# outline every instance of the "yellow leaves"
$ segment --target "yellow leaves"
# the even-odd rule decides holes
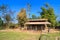
[[[24,24],[27,20],[26,11],[27,10],[23,9],[19,12],[18,17],[18,21],[20,25],[24,25]]]
[[[22,16],[22,18],[26,17],[26,10],[24,9],[22,9],[21,12],[20,11],[18,15],[21,19]]]

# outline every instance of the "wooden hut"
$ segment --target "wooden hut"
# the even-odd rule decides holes
[[[40,29],[44,30],[44,29],[48,27],[46,26],[52,24],[50,23],[49,23],[47,19],[31,19],[26,22],[24,27],[28,30],[42,30]]]

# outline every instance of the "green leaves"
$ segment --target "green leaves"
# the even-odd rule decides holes
[[[41,18],[49,19],[47,20],[52,24],[50,25],[54,27],[56,23],[56,16],[55,16],[53,8],[49,7],[50,6],[44,5],[48,7],[43,7],[41,8],[42,10],[43,11],[39,14],[41,14]]]
[[[7,7],[9,6],[2,4],[0,7],[0,11],[2,15],[1,16],[3,20],[3,22],[7,24],[7,26],[9,26],[9,22],[11,22],[13,17],[13,16],[10,15],[14,13],[12,12],[14,11],[10,10],[11,9]]]
[[[32,19],[37,19],[36,15],[33,14],[32,17]]]
[[[0,17],[0,27],[3,26],[3,21]]]

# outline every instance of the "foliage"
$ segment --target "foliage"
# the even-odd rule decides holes
[[[40,16],[35,16],[37,15],[32,14],[32,18],[29,19],[40,19]]]
[[[19,25],[11,22],[10,21],[9,25],[10,23],[9,28],[13,29],[16,28],[20,28],[17,26]]]
[[[0,17],[0,27],[3,26],[3,21]]]
[[[41,10],[42,8],[42,12],[39,14],[41,14],[41,18],[49,19],[47,20],[52,24],[50,25],[54,27],[56,24],[56,16],[55,16],[53,8],[52,8],[47,5],[47,7],[42,7]],[[46,5],[45,4],[45,6],[46,6]]]
[[[8,24],[10,20],[11,22],[11,18],[9,14],[6,14],[4,17],[6,24],[8,21]]]
[[[21,13],[20,11],[18,15],[17,14],[18,18],[18,23],[21,27],[25,25],[24,24],[27,20],[26,14],[26,10],[25,9],[21,9]]]
[[[3,5],[0,6],[0,13],[2,14],[1,18],[2,17],[4,24],[5,22],[7,26],[9,26],[9,22],[12,20],[12,16],[10,15],[14,12],[7,7],[9,6],[7,6],[3,4]]]
[[[33,14],[32,17],[32,19],[36,19],[37,18],[36,15]]]
[[[9,28],[14,29],[15,28],[15,24],[11,22],[10,21],[9,25],[10,23]]]
[[[0,29],[3,29],[3,26],[2,28],[3,24],[3,21],[0,17]]]
[[[56,25],[56,26],[60,26],[60,21],[58,21]]]

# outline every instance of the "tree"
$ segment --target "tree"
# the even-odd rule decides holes
[[[32,17],[32,19],[37,19],[36,15],[33,14]]]
[[[1,17],[0,18],[0,29],[3,29],[2,25],[3,27],[3,21]]]
[[[17,16],[18,18],[18,24],[22,27],[23,27],[25,22],[27,21],[26,10],[25,9],[21,9],[21,10]]]
[[[30,19],[40,19],[40,16],[35,16],[37,15],[32,14],[32,18]]]
[[[4,26],[3,25],[3,21],[0,17],[0,27]]]
[[[56,25],[56,26],[60,26],[60,21],[58,21]]]
[[[8,29],[9,27],[8,28],[9,25],[10,20],[11,21],[13,16],[11,16],[13,13],[14,12],[7,7],[9,6],[7,6],[3,4],[3,5],[0,6],[0,12],[2,15],[1,16],[3,20],[4,24],[5,22]]]
[[[28,14],[28,18],[30,18],[30,15],[31,7],[30,3],[27,3],[27,8]]]
[[[51,25],[53,28],[56,24],[56,15],[54,13],[53,7],[52,9],[49,5],[44,5],[47,7],[42,7],[41,10],[42,8],[42,12],[39,14],[41,14],[41,18],[48,19],[48,20],[51,24]]]
[[[7,28],[9,28],[9,23],[11,20],[11,16],[8,14],[7,13],[4,17],[4,18]]]

